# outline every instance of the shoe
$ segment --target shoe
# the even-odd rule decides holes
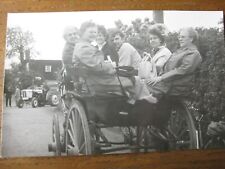
[[[130,99],[128,99],[127,102],[128,104],[133,105],[135,104],[135,100],[132,98]]]

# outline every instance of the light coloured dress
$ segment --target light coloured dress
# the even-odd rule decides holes
[[[163,73],[163,69],[166,62],[168,61],[172,54],[169,49],[164,46],[160,46],[158,49],[158,50],[154,55],[152,59],[152,63],[153,61],[156,67],[157,73],[157,75],[161,75]]]

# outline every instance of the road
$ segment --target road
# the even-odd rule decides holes
[[[48,152],[48,145],[51,141],[52,131],[52,117],[54,113],[59,112],[59,108],[46,105],[45,107],[32,108],[31,105],[26,105],[20,109],[15,106],[9,107],[4,107],[3,112],[3,128],[2,133],[3,131],[2,144],[3,142],[2,151],[2,157],[18,157],[39,156],[52,156],[54,153]],[[118,128],[104,130],[106,135],[111,141],[123,141],[123,138]],[[61,116],[60,120],[61,125],[64,117]],[[62,125],[61,126],[61,134],[62,132]]]
[[[29,105],[28,105],[21,109],[14,106],[10,107],[4,108],[3,115],[3,131],[2,144],[3,142],[2,150],[2,154],[4,157],[33,156],[50,156],[53,154],[48,152],[48,144],[51,140],[51,125],[52,117],[53,113],[57,111],[56,107],[47,106],[38,108],[33,108]]]

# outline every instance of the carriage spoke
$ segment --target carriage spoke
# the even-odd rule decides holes
[[[76,127],[77,131],[79,131],[77,134],[77,138],[78,144],[82,143],[83,139],[82,141],[84,135],[83,130],[80,129],[82,129],[82,125],[80,117],[78,115],[78,111],[76,114]]]
[[[177,135],[169,125],[168,130],[170,133],[171,135],[172,133],[172,136],[176,139],[179,137]]]
[[[55,123],[53,121],[52,133],[53,133],[52,138],[53,142],[55,142],[56,141],[55,134],[56,133],[55,128]]]
[[[68,145],[67,146],[67,151],[69,155],[79,155],[79,152],[76,146],[72,147],[74,146]]]
[[[67,145],[68,150],[69,149],[73,149],[74,147],[75,146]]]
[[[80,126],[79,127],[81,126],[82,128],[81,119],[79,113],[77,109],[75,109],[75,122],[76,126]],[[79,128],[79,130],[80,130],[80,129]]]
[[[74,128],[76,124],[75,115],[76,111],[75,113],[74,108],[71,113],[73,124],[74,122]]]
[[[179,134],[178,137],[178,139],[181,139],[184,134],[189,130],[185,127]]]
[[[84,143],[80,146],[79,150],[81,151],[78,152],[82,152],[82,151],[85,147],[85,143]]]
[[[72,142],[72,143],[74,146],[77,145],[72,133],[70,132],[72,131],[68,130],[68,133]]]
[[[79,114],[79,112],[74,108],[71,113],[71,119],[69,119],[69,123],[71,127],[71,129],[70,133],[71,137],[73,136],[72,142],[78,146],[79,148],[80,146],[80,144],[82,144],[81,146],[85,146],[85,143],[83,143],[84,139],[84,135],[83,130],[80,129],[82,129],[82,125],[81,120]]]
[[[74,101],[71,106],[70,111],[69,113],[68,111],[68,119],[67,123],[68,125],[66,135],[66,146],[67,154],[70,155],[75,155],[90,154],[92,149],[91,150],[91,145],[90,134],[88,128],[88,122],[83,108],[79,101],[75,100]]]
[[[54,133],[53,136],[53,142],[56,142],[56,138]]]
[[[74,127],[70,118],[69,121],[71,128],[73,136],[75,137],[77,134],[74,129]]]
[[[85,143],[84,132],[82,131],[80,131],[78,137],[78,142],[79,144],[84,143]]]

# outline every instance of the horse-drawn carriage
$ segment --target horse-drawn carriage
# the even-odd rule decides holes
[[[149,110],[149,103],[141,101],[134,105],[127,103],[127,98],[123,95],[119,95],[112,93],[108,93],[105,95],[96,94],[91,96],[86,86],[76,85],[73,91],[65,91],[65,84],[60,84],[61,94],[61,99],[62,113],[54,113],[52,129],[52,142],[49,146],[49,151],[54,152],[55,155],[60,155],[64,154],[71,155],[84,155],[115,152],[126,150],[134,152],[147,152],[157,149],[161,150],[182,149],[193,149],[198,148],[198,135],[191,112],[188,107],[188,103],[180,99],[165,98],[163,101],[151,106],[152,110]],[[119,128],[124,139],[121,141],[110,141],[105,134],[107,128]],[[160,120],[161,113],[167,113],[166,118]],[[59,118],[63,113],[64,117],[63,124],[61,124]],[[153,118],[148,111],[155,111],[157,112]],[[152,144],[152,140],[157,140],[158,145]],[[63,127],[63,132],[59,130]]]

